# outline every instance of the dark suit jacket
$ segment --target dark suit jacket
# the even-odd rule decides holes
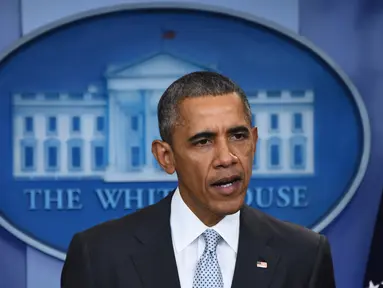
[[[170,219],[170,212],[171,195],[153,205],[119,219],[107,222],[75,235],[70,244],[61,277],[61,287],[66,288],[170,288],[180,287],[171,236]],[[237,288],[255,287],[260,288],[331,288],[335,287],[332,261],[329,244],[325,237],[309,230],[290,223],[285,223],[248,206],[241,208],[239,245],[232,287]],[[267,261],[267,268],[257,268],[257,261]]]

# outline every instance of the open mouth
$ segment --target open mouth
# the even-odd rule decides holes
[[[232,186],[238,182],[241,181],[241,177],[237,175],[235,176],[234,176],[222,178],[212,184],[212,186],[218,187],[225,188]]]

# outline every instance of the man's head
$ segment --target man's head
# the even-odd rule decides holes
[[[164,170],[170,174],[177,173],[180,191],[184,201],[195,214],[207,225],[212,225],[227,215],[237,212],[243,203],[251,173],[257,138],[257,129],[251,126],[251,113],[248,101],[242,89],[229,79],[219,74],[211,72],[195,72],[182,77],[170,85],[161,98],[158,105],[158,117],[161,140],[154,141],[152,145],[152,152]]]

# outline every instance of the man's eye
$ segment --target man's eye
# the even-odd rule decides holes
[[[243,133],[235,133],[237,134],[233,134],[232,138],[235,140],[241,140],[247,138],[247,135]]]
[[[198,146],[204,146],[210,144],[210,140],[208,139],[200,139],[202,140],[198,140],[195,144]]]

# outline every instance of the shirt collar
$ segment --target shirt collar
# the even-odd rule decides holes
[[[199,219],[189,208],[182,199],[178,187],[172,197],[170,222],[171,226],[173,242],[177,253],[181,252],[184,249],[202,234],[209,227],[199,220]],[[217,231],[234,252],[237,253],[239,236],[239,218],[240,210],[234,214],[225,216],[221,221],[211,228]]]

